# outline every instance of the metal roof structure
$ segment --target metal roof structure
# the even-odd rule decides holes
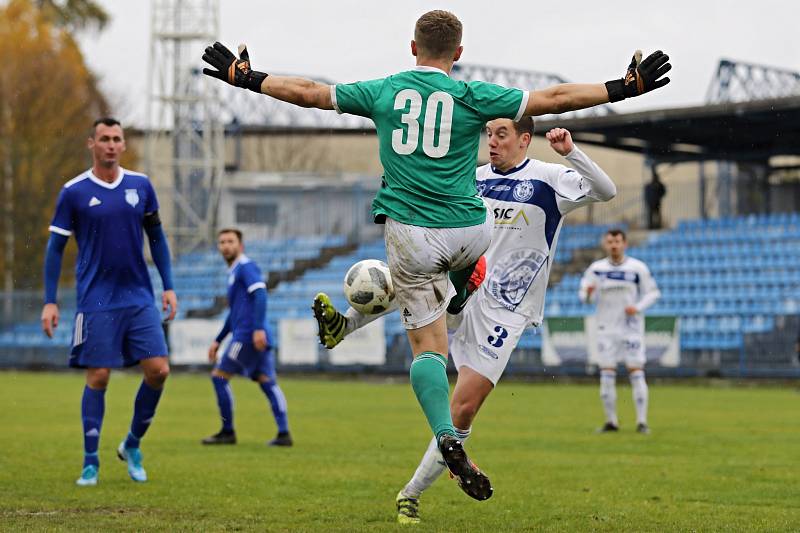
[[[713,104],[682,108],[654,110],[589,118],[566,119],[560,118],[537,121],[537,135],[543,135],[552,127],[568,128],[575,139],[583,143],[640,153],[662,161],[733,160],[761,159],[779,155],[800,155],[800,95],[762,100]]]
[[[707,92],[708,104],[681,108],[655,110],[588,118],[574,118],[558,117],[537,121],[537,134],[542,135],[552,127],[564,127],[571,131],[574,138],[580,142],[643,154],[660,162],[716,160],[740,161],[761,160],[780,155],[800,155],[800,73],[746,63],[740,63],[724,59],[720,61]]]

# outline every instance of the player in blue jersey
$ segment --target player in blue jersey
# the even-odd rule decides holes
[[[151,423],[169,371],[161,314],[154,304],[154,295],[143,252],[145,233],[163,284],[162,311],[169,311],[168,320],[174,318],[177,308],[177,299],[173,288],[169,250],[159,217],[156,193],[147,176],[121,168],[119,160],[126,148],[123,130],[119,122],[112,118],[102,118],[95,122],[87,144],[93,159],[93,167],[66,183],[60,192],[51,225],[45,260],[45,303],[41,318],[43,331],[51,338],[59,322],[57,291],[64,248],[70,235],[74,234],[78,247],[76,271],[77,305],[69,366],[86,369],[86,382],[81,405],[84,439],[84,468],[77,484],[82,486],[97,485],[99,464],[98,447],[105,407],[105,394],[111,369],[140,364],[144,377],[136,396],[130,431],[116,451],[120,459],[127,462],[128,472],[133,481],[144,482],[148,478],[142,464],[140,442]]]
[[[278,429],[278,435],[269,442],[269,446],[292,446],[293,442],[288,429],[287,406],[285,397],[277,382],[273,351],[273,343],[266,322],[267,291],[263,276],[258,266],[245,255],[241,230],[228,228],[218,231],[218,250],[229,267],[227,296],[230,310],[223,327],[209,348],[209,361],[216,364],[211,374],[220,412],[222,426],[219,432],[202,440],[202,444],[236,444],[236,439],[233,421],[233,397],[229,381],[236,374],[244,375],[257,382],[269,401]],[[232,340],[221,358],[216,358],[221,343],[230,332]]]

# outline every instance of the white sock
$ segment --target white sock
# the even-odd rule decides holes
[[[632,394],[636,412],[637,424],[647,424],[647,415],[649,395],[648,387],[645,378],[645,374],[643,370],[636,370],[631,372],[629,377],[632,388]]]
[[[350,306],[344,314],[346,320],[345,327],[345,336],[349,335],[352,332],[365,326],[378,318],[396,310],[398,305],[393,301],[387,310],[382,313],[369,315],[361,313]]]
[[[410,498],[419,498],[423,491],[430,487],[433,483],[447,468],[440,451],[435,436],[430,442],[426,451],[420,463],[413,476],[401,492],[404,496]],[[456,428],[456,435],[464,442],[471,433],[471,429],[463,430]]]
[[[618,426],[618,420],[616,410],[616,403],[617,397],[615,383],[616,373],[612,370],[601,370],[600,383],[600,395],[605,413],[606,421]]]

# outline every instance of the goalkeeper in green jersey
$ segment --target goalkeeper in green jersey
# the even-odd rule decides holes
[[[536,91],[526,91],[479,81],[454,81],[448,74],[462,54],[462,25],[454,14],[439,10],[424,13],[416,22],[410,53],[416,58],[416,67],[381,79],[345,84],[329,85],[302,78],[269,75],[252,69],[246,48],[240,45],[238,58],[219,42],[206,48],[203,58],[211,67],[202,72],[238,87],[249,89],[297,105],[365,116],[375,123],[384,173],[380,189],[371,207],[375,222],[384,224],[387,257],[402,318],[414,357],[410,372],[411,384],[450,471],[466,494],[481,501],[492,496],[490,479],[470,461],[452,423],[449,405],[449,387],[445,369],[448,346],[444,312],[458,313],[470,295],[467,282],[475,265],[490,243],[494,217],[477,194],[475,172],[480,134],[487,121],[498,118],[518,120],[524,116],[561,113],[637,96],[668,84],[669,58],[659,50],[640,62],[640,55],[635,55],[623,77],[601,84],[562,84]]]

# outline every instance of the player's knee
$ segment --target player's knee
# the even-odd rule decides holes
[[[98,390],[104,390],[107,388],[110,378],[110,369],[106,368],[94,368],[87,371],[87,384],[91,389]]]
[[[151,385],[160,386],[164,384],[170,373],[169,365],[165,363],[165,364],[156,366],[145,371],[145,380]]]
[[[256,381],[263,384],[264,383],[268,383],[273,381],[268,375],[264,374],[260,374],[256,377]]]
[[[645,374],[643,369],[637,368],[630,368],[629,371],[629,379],[632,383],[640,380],[645,381]]]

